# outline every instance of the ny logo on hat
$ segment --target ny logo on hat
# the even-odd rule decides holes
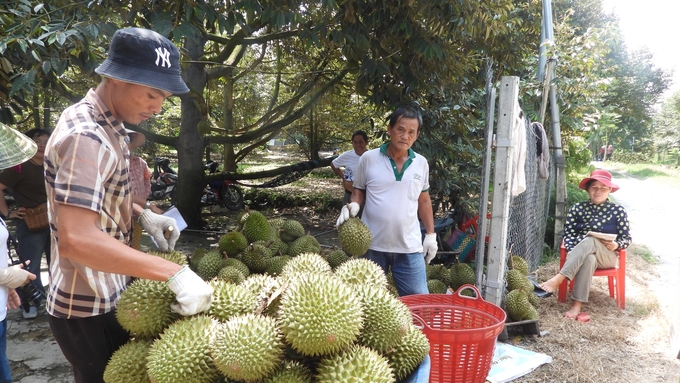
[[[166,63],[168,68],[172,67],[171,66],[170,57],[170,53],[166,48],[162,47],[157,47],[155,51],[157,55],[155,62],[156,65],[159,66],[159,62],[161,59],[160,66],[162,67],[166,67]]]

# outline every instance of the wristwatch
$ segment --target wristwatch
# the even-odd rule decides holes
[[[146,203],[144,207],[144,209],[149,209],[151,205],[150,201],[146,201]]]

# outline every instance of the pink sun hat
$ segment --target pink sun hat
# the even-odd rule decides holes
[[[590,180],[594,180],[598,181],[611,188],[612,188],[611,192],[613,193],[619,189],[619,186],[612,182],[612,176],[607,170],[597,169],[591,172],[590,176],[585,178],[580,182],[579,187],[581,189],[586,190],[586,185]]]

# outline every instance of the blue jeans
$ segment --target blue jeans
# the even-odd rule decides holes
[[[369,249],[364,257],[377,263],[383,270],[386,274],[391,270],[395,284],[400,296],[416,294],[428,294],[429,292],[427,285],[425,263],[423,253],[409,253],[411,254],[381,252]]]
[[[7,320],[6,318],[0,322],[0,383],[11,383],[12,381],[11,371],[8,358],[6,353],[7,345]]]
[[[23,220],[16,219],[16,233],[18,244],[17,252],[22,260],[30,260],[28,267],[29,272],[35,274],[37,278],[32,283],[42,291],[45,292],[44,286],[41,280],[41,266],[42,254],[45,253],[48,265],[50,261],[50,254],[51,246],[50,231],[49,227],[45,229],[35,232],[30,231]]]

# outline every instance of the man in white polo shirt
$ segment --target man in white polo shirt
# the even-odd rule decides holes
[[[354,190],[351,197],[351,203],[343,207],[337,222],[338,227],[350,217],[356,216],[361,205],[365,202],[362,220],[370,230],[372,235],[372,242],[365,257],[378,263],[386,273],[391,270],[399,295],[422,294],[428,293],[425,266],[436,255],[437,247],[432,207],[429,191],[429,167],[426,159],[413,151],[411,147],[418,137],[422,119],[420,112],[412,107],[403,107],[390,114],[387,132],[391,141],[363,154],[360,159],[354,177]],[[425,240],[421,242],[419,216],[426,230]]]

